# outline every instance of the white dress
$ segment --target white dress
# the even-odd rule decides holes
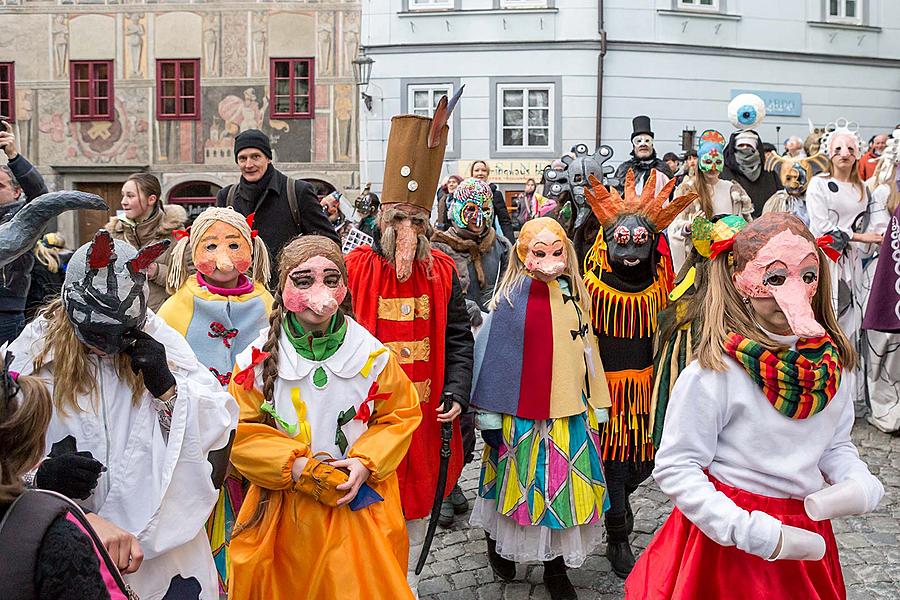
[[[93,396],[77,396],[81,411],[53,412],[45,443],[48,454],[53,444],[68,436],[74,437],[78,451],[87,451],[107,467],[91,496],[78,504],[136,536],[145,557],[138,572],[124,577],[142,600],[159,600],[169,592],[171,597],[184,597],[219,600],[218,579],[204,526],[219,495],[213,484],[209,452],[224,448],[237,427],[238,405],[205,366],[200,364],[184,338],[150,311],[144,330],[166,347],[167,363],[177,383],[177,396],[168,441],[164,439],[149,393],[145,391],[137,407],[131,401],[131,388],[117,376],[113,360],[92,355],[89,359],[96,375],[96,390]],[[45,346],[47,321],[38,316],[8,348],[16,356],[11,368],[25,375],[35,375],[46,384],[51,394],[55,385],[52,353],[43,367],[35,374],[32,360]]]

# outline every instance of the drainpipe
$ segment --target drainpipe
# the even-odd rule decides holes
[[[604,4],[603,0],[598,0],[598,31],[600,42],[600,51],[598,55],[597,72],[596,111],[596,139],[595,148],[598,148],[602,142],[602,112],[603,90],[604,60],[607,48],[606,45],[606,33],[604,27]]]

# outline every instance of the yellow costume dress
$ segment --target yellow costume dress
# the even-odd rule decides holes
[[[233,600],[368,600],[413,598],[406,581],[408,544],[395,470],[407,451],[413,433],[421,419],[417,393],[391,352],[352,319],[338,315],[344,322],[327,336],[341,345],[331,355],[320,360],[303,357],[296,349],[286,326],[279,336],[278,375],[272,399],[264,402],[262,372],[264,357],[260,350],[268,336],[268,328],[238,358],[229,389],[240,405],[240,419],[231,457],[234,466],[252,483],[238,517],[237,532],[231,543],[232,574],[229,598]],[[337,458],[358,458],[371,472],[367,484],[384,499],[354,512],[346,505],[332,508],[295,489],[291,471],[297,457],[312,457],[321,453]],[[259,508],[263,515],[258,524],[247,526]]]

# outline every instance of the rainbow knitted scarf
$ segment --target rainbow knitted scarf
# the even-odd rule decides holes
[[[823,410],[834,396],[840,384],[842,366],[837,349],[828,335],[817,338],[799,339],[794,350],[787,350],[776,353],[767,350],[758,343],[735,333],[729,333],[724,346],[725,351],[741,364],[754,382],[759,385],[773,407],[786,416],[795,419],[805,419]]]

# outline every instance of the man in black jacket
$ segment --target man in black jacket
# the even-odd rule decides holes
[[[0,223],[7,222],[28,202],[48,192],[43,178],[25,158],[18,153],[15,137],[4,121],[0,133],[0,147],[9,159],[5,166],[0,167]],[[25,326],[25,307],[29,289],[34,258],[33,253],[29,251],[0,269],[0,344],[15,339]]]
[[[652,169],[658,171],[656,178],[657,186],[655,193],[659,192],[662,188],[674,175],[670,168],[663,160],[659,159],[654,148],[654,133],[651,129],[650,117],[643,115],[633,118],[633,131],[630,138],[633,145],[632,158],[620,164],[615,173],[615,177],[618,181],[620,194],[624,192],[624,183],[628,170],[634,170],[636,190],[639,195]]]
[[[730,137],[729,142],[724,151],[724,167],[720,176],[722,180],[735,181],[740,184],[751,198],[753,205],[753,218],[760,217],[764,205],[769,198],[782,187],[777,174],[764,168],[766,162],[762,139],[754,129],[736,130]]]
[[[296,236],[302,234],[318,234],[326,236],[340,245],[340,239],[324,212],[311,185],[303,180],[294,180],[294,191],[295,207],[291,206],[287,176],[272,165],[272,148],[268,136],[260,130],[252,129],[243,132],[236,136],[234,146],[235,159],[241,171],[240,182],[218,191],[216,206],[232,206],[244,216],[255,213],[253,225],[266,244],[272,260],[272,280],[277,281],[277,258],[282,248]]]

